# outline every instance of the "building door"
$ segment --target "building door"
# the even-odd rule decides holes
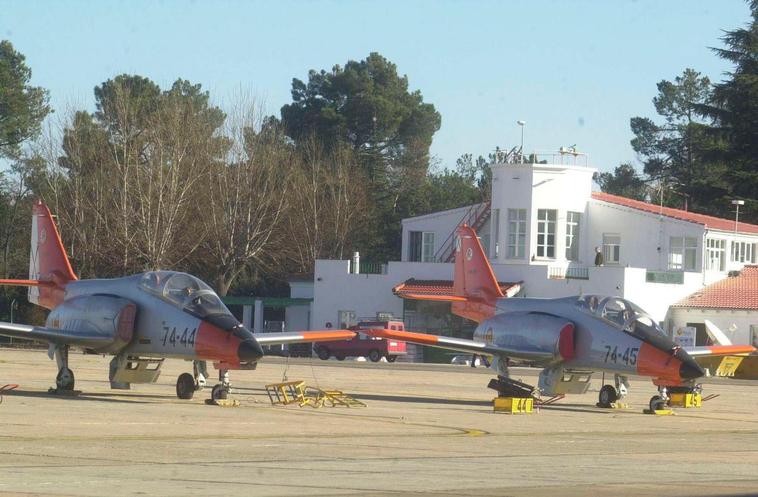
[[[686,326],[695,328],[696,330],[695,345],[698,346],[712,345],[712,341],[707,333],[706,328],[704,323],[687,323]]]

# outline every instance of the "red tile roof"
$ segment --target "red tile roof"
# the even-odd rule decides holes
[[[615,204],[655,214],[659,214],[668,217],[700,224],[707,228],[733,232],[735,228],[734,220],[725,219],[707,215],[700,214],[679,209],[672,208],[635,200],[619,196],[601,192],[592,192],[593,199]],[[738,222],[738,232],[743,233],[758,234],[758,225]]]
[[[418,280],[412,278],[394,287],[393,292],[401,298],[408,294],[439,296],[449,296],[453,295],[453,281],[449,280]],[[498,282],[499,285],[504,295],[508,295],[520,289],[521,282],[510,283]]]
[[[738,276],[729,277],[707,286],[674,304],[672,307],[713,308],[743,309],[758,310],[758,265],[749,265],[744,267]]]

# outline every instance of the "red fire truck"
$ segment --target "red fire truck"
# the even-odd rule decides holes
[[[377,329],[404,330],[404,325],[402,321],[387,320],[389,321],[361,321],[356,325],[348,328],[359,333],[351,339],[325,342],[320,342],[314,345],[314,351],[320,359],[327,360],[332,356],[341,361],[349,356],[358,357],[365,357],[374,362],[380,361],[385,356],[388,362],[394,362],[398,356],[406,354],[406,343],[401,341],[370,337],[359,331],[369,329]]]

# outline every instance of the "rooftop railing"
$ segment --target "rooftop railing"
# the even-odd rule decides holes
[[[684,284],[684,273],[680,271],[658,271],[646,270],[646,282],[651,283],[676,284]]]

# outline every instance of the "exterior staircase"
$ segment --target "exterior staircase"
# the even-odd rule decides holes
[[[454,261],[455,255],[455,234],[458,228],[465,224],[471,227],[477,232],[489,218],[491,214],[491,202],[487,201],[482,203],[471,205],[467,210],[456,226],[437,251],[434,257],[435,261],[449,263]]]

